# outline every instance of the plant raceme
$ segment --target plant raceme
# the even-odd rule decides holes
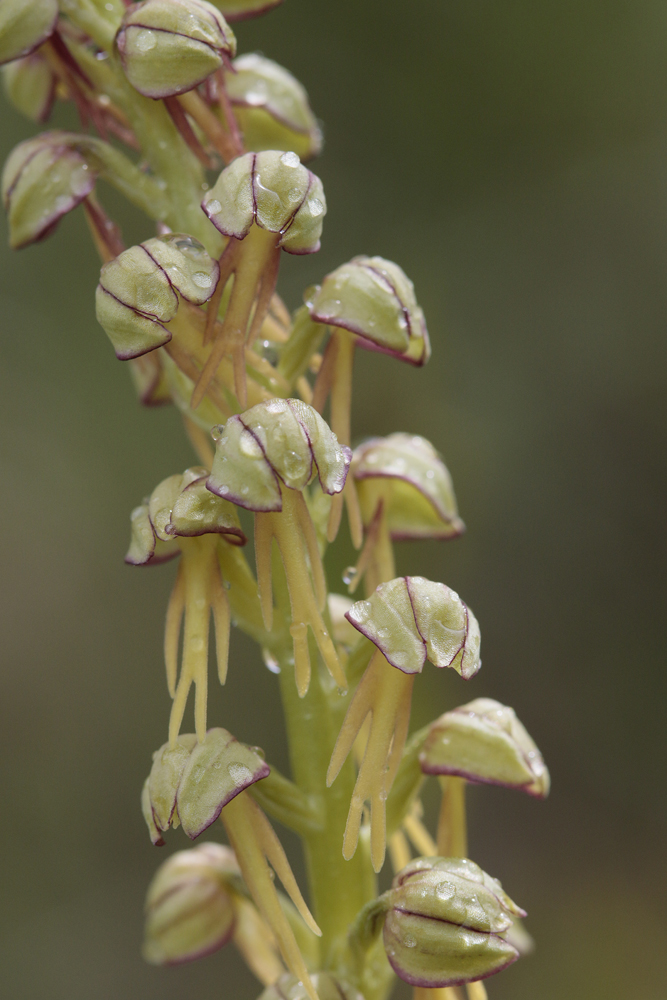
[[[158,869],[147,896],[145,958],[156,965],[192,961],[233,942],[263,986],[262,1000],[385,1000],[396,974],[421,992],[437,989],[439,1000],[486,997],[482,981],[517,959],[529,940],[519,921],[526,914],[466,854],[465,784],[499,784],[543,799],[550,778],[537,748],[511,708],[479,696],[410,736],[411,693],[427,660],[468,680],[480,670],[480,628],[465,600],[443,582],[396,574],[393,542],[453,539],[464,533],[449,472],[434,446],[423,438],[400,431],[353,446],[350,412],[356,347],[421,367],[432,350],[413,284],[398,265],[379,256],[356,256],[304,291],[304,303],[291,315],[276,292],[282,253],[315,254],[322,238],[326,201],[320,179],[300,162],[321,152],[321,134],[303,86],[284,68],[256,53],[236,54],[243,21],[276,6],[276,0],[153,0],[127,5],[118,0],[4,0],[0,8],[0,56],[8,100],[34,121],[47,122],[57,102],[74,103],[82,131],[49,130],[17,146],[5,165],[1,186],[13,248],[25,247],[51,234],[65,214],[82,207],[102,263],[96,297],[97,317],[117,357],[127,365],[143,405],[176,405],[193,450],[193,466],[167,475],[132,512],[128,565],[153,566],[178,558],[166,617],[164,656],[172,713],[142,792],[142,809],[154,845],[179,826],[190,839],[226,833],[227,845],[212,841],[174,854]],[[209,637],[212,618],[218,681],[244,666],[229,660],[230,630],[238,627],[254,639],[279,682],[292,765],[290,779],[208,717]],[[146,239],[128,248],[97,197],[100,182],[114,185],[146,218]],[[344,577],[352,597],[329,591],[323,558],[340,533],[343,513],[358,559]],[[268,816],[298,833],[307,858],[309,909]],[[427,777],[435,775],[443,795],[435,839],[421,821],[420,791]],[[376,884],[387,846],[395,874],[391,889],[380,895]],[[181,732],[194,688],[194,732]],[[255,559],[245,554],[252,533]]]

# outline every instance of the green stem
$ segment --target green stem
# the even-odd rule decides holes
[[[343,837],[347,815],[356,776],[351,759],[346,763],[333,786],[326,790],[326,771],[348,700],[333,690],[327,693],[328,680],[319,669],[314,671],[308,692],[303,699],[298,696],[293,674],[292,650],[287,648],[279,658],[281,692],[286,723],[293,777],[301,791],[322,802],[323,828],[320,832],[304,832],[303,836],[313,912],[322,931],[321,948],[321,968],[336,968],[344,961],[348,929],[362,907],[376,895],[375,879],[372,873],[367,843],[361,842],[353,859],[347,863],[342,856]],[[311,654],[314,662],[317,654],[313,647]]]

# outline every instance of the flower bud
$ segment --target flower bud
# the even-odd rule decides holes
[[[96,294],[96,316],[111,340],[118,358],[124,360],[140,356],[170,341],[173,334],[164,325],[177,316],[179,296],[196,305],[201,305],[211,297],[218,279],[219,266],[196,240],[184,234],[170,234],[148,240],[142,244],[130,248],[102,267]]]
[[[149,887],[146,900],[146,919],[143,955],[147,962],[157,965],[172,965],[194,960],[212,953],[227,943],[234,929],[235,917],[235,900],[229,889],[229,880],[240,876],[233,850],[215,843],[208,843],[189,850],[175,853],[158,870]]]
[[[302,166],[297,153],[272,150],[241,155],[224,169],[202,203],[202,208],[210,220],[222,234],[242,240],[248,233],[253,222],[265,230],[281,235],[277,245],[289,253],[300,254],[312,253],[319,249],[326,204],[320,179]]]
[[[350,449],[340,445],[327,424],[311,406],[297,399],[275,399],[257,405],[227,421],[216,443],[216,454],[207,486],[212,492],[248,509],[256,511],[282,511],[281,481],[292,490],[302,490],[310,481],[316,468],[323,491],[329,494],[339,493],[343,489],[351,457]]]
[[[17,59],[30,53],[45,41],[52,33],[55,27],[58,15],[58,0],[4,0],[0,6],[0,63],[4,63]]]
[[[204,0],[147,0],[129,7],[116,37],[117,48],[128,79],[135,89],[146,96],[157,99],[184,93],[196,87],[236,52],[235,36],[218,10]]]
[[[158,834],[179,821],[188,837],[195,839],[218,818],[223,807],[242,791],[271,773],[268,765],[253,749],[237,741],[226,729],[214,728],[208,731],[203,742],[198,743],[195,734],[182,734],[173,744],[165,743],[154,755],[154,762],[146,785],[146,798]],[[155,843],[155,832],[150,832]]]
[[[48,63],[39,53],[34,52],[3,67],[3,77],[4,89],[11,104],[20,112],[33,121],[43,123],[48,119],[55,98],[56,80]]]
[[[467,681],[482,667],[479,656],[480,634],[478,623],[470,610],[454,591],[443,584],[430,581],[422,577],[401,577],[380,585],[369,599],[355,603],[345,617],[380,649],[389,663],[406,673],[419,673],[427,658],[437,667],[452,667]]]
[[[306,91],[293,75],[276,63],[256,53],[250,53],[235,59],[232,72],[226,74],[225,85],[248,150],[254,151],[283,149],[293,151],[305,160],[316,155],[321,151],[322,136],[309,104]]]
[[[252,18],[267,12],[282,3],[282,0],[216,0],[215,5],[224,15],[227,21],[233,22]]]
[[[154,565],[178,554],[180,550],[175,537],[194,537],[206,534],[222,534],[231,544],[242,545],[247,541],[239,523],[237,511],[233,504],[212,494],[206,487],[207,470],[202,467],[192,467],[182,474],[169,477],[159,484],[145,503],[132,512],[132,535],[130,548],[124,560],[131,565]]]
[[[542,798],[548,794],[550,782],[549,773],[537,747],[517,717],[513,709],[492,699],[480,698],[443,715],[431,725],[419,757],[423,773],[457,775],[472,782],[495,784],[523,790],[531,795]]]
[[[359,256],[338,268],[326,277],[321,287],[316,287],[305,295],[313,321],[348,330],[357,335],[359,346],[383,352],[418,366],[427,362],[430,356],[430,344],[423,313],[416,300],[413,285],[399,266],[380,257]]]
[[[370,524],[380,501],[382,502],[389,532],[392,540],[433,538],[444,539],[455,538],[463,532],[464,526],[459,517],[450,474],[433,446],[423,437],[401,433],[396,433],[384,438],[375,438],[363,443],[354,450],[351,470],[356,482],[363,522],[366,527]]]
[[[319,972],[310,977],[320,1000],[363,1000],[362,995],[351,985],[327,972]],[[257,1000],[308,1000],[308,993],[303,984],[292,973],[285,973],[274,983],[266,988]]]
[[[10,155],[5,165],[2,178],[2,198],[9,218],[10,246],[15,250],[44,238],[54,229],[62,217],[74,208],[93,191],[98,173],[81,151],[74,144],[78,137],[70,133],[53,131],[48,132],[19,144]]]
[[[501,884],[468,859],[417,858],[396,875],[388,894],[389,908],[385,918],[383,934],[388,959],[398,976],[412,985],[428,988],[451,986],[485,978],[500,971],[517,959],[520,954],[504,937],[512,925],[512,916],[526,916],[502,890]]]

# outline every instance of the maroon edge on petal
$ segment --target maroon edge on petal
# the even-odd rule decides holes
[[[424,774],[433,775],[444,775],[460,777],[473,784],[487,784],[505,788],[524,791],[536,798],[543,798],[544,796],[529,791],[529,786],[535,783],[530,781],[519,784],[515,784],[487,778],[482,778],[464,770],[444,765],[429,765],[422,762],[420,754],[420,768]]]
[[[275,479],[278,489],[279,496],[277,506],[265,507],[253,507],[249,505],[247,500],[230,493],[222,493],[211,485],[211,477],[209,476],[206,482],[206,488],[211,492],[223,499],[226,499],[243,508],[257,513],[282,512],[282,502],[280,488],[280,484],[281,480],[267,456],[264,448],[261,442],[257,436],[241,419],[240,415],[233,415],[226,423],[236,419],[242,426],[253,438],[259,447],[270,470]]]
[[[153,323],[157,327],[163,329],[166,336],[162,341],[143,350],[135,352],[115,352],[117,359],[123,361],[132,360],[143,356],[163,346],[171,341],[172,337],[172,333],[157,319],[150,314],[144,313],[129,306],[111,292],[107,290],[100,281],[97,287],[105,294],[112,298],[119,304],[129,311]]]
[[[463,979],[455,979],[432,981],[411,976],[403,971],[398,964],[393,961],[391,957],[387,955],[388,961],[399,978],[413,986],[425,988],[440,988],[464,985],[468,982],[478,981],[489,978],[494,975],[503,971],[516,961],[520,956],[519,952],[515,949],[515,955],[509,957],[507,962],[485,975],[476,977],[475,980]],[[498,935],[488,935],[490,936],[501,937]],[[482,934],[485,932],[475,932]]]
[[[359,480],[377,478],[396,479],[410,484],[429,502],[438,515],[444,521],[454,526],[458,521],[462,527],[455,534],[443,536],[421,535],[417,535],[414,537],[441,537],[445,539],[458,537],[466,531],[465,526],[458,516],[450,517],[443,512],[438,506],[432,497],[422,489],[420,485],[411,477],[407,475],[400,475],[378,471],[361,472],[358,474],[354,473],[354,479]],[[397,536],[392,533],[392,539],[397,540],[406,540],[413,536],[407,534]]]
[[[171,526],[171,520],[166,528],[167,534],[173,534],[173,538],[182,537],[199,537],[205,534],[220,534],[227,537],[229,544],[240,546],[246,545],[248,540],[241,528],[233,528],[205,529],[198,531],[186,532],[168,531]],[[182,492],[184,493],[203,481],[207,481],[207,476],[201,476],[189,484]],[[208,490],[218,496],[212,490]]]
[[[0,63],[1,66],[25,57],[36,51],[55,31],[58,19],[61,11],[58,9],[51,25],[40,38],[39,41],[30,46],[29,46],[20,53],[10,59]]]
[[[376,647],[385,657],[391,666],[399,670],[403,673],[409,676],[415,675],[421,672],[426,661],[426,654],[419,669],[411,671],[407,670],[393,662],[382,647],[378,643],[361,625],[352,619],[348,610],[344,616],[352,626],[373,643]]]
[[[164,963],[165,966],[172,967],[180,966],[199,959],[204,958],[214,953],[229,942],[233,935],[236,922],[234,918],[231,923],[228,932],[223,935],[221,939],[211,945],[177,959],[170,960]]]
[[[191,840],[196,839],[218,819],[221,813],[223,808],[239,794],[258,781],[266,777],[270,774],[270,767],[264,760],[261,767],[253,774],[251,779],[245,784],[240,787],[235,788],[233,792],[223,799],[210,818],[206,820],[199,830],[191,834],[187,834]],[[234,739],[232,742],[239,742]]]

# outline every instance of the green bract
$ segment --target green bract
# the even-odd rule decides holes
[[[347,983],[326,972],[322,972],[312,975],[312,981],[320,1000],[363,1000],[363,996],[355,989]],[[260,996],[258,1000],[307,1000],[308,993],[303,984],[292,974],[286,973],[273,984],[267,987]]]
[[[170,857],[158,870],[149,887],[146,899],[146,919],[143,955],[148,962],[158,965],[175,964],[194,960],[215,951],[227,943],[234,929],[235,915],[235,900],[229,889],[230,879],[239,879],[239,869],[233,852],[227,847],[213,843],[207,843],[186,851],[180,851]]]
[[[502,785],[523,790],[536,797],[545,798],[549,790],[549,773],[537,747],[517,717],[513,709],[492,699],[480,698],[443,715],[431,725],[419,757],[421,768],[425,773],[458,775],[470,781]]]
[[[15,108],[27,117],[37,122],[44,122],[49,117],[55,94],[55,78],[47,61],[37,52],[3,66],[3,80],[5,92]]]
[[[308,291],[305,295],[311,316],[315,321],[348,330],[357,335],[360,346],[381,351],[416,365],[423,365],[430,358],[430,345],[423,313],[416,300],[413,285],[399,266],[380,257],[359,256],[338,268],[326,277],[321,286]]]
[[[125,251],[102,268],[96,294],[96,316],[111,340],[118,358],[123,360],[138,357],[170,341],[172,333],[163,325],[174,318],[179,308],[179,296],[199,306],[211,297],[218,279],[218,265],[197,241],[185,234],[171,234],[150,239]]]
[[[17,145],[6,161],[2,178],[2,197],[8,216],[10,231],[10,246],[17,249],[44,238],[53,230],[63,216],[75,207],[93,191],[98,174],[84,153],[75,147],[80,137],[70,133],[60,132],[48,132]]]
[[[300,254],[316,252],[319,248],[326,205],[321,180],[301,165],[298,155],[291,151],[284,152],[274,150],[240,156],[224,169],[202,203],[203,210],[219,231],[225,235],[241,240],[247,235],[253,223],[270,232],[279,234],[278,246],[291,253]]]
[[[374,438],[357,447],[353,454],[351,471],[356,483],[364,525],[368,527],[381,501],[388,529],[393,540],[429,538],[455,538],[464,531],[464,524],[459,518],[450,474],[433,446],[423,437],[400,433],[383,438]]]
[[[225,81],[227,92],[234,108],[234,112],[242,132],[246,148],[252,151],[285,149],[294,151],[304,160],[316,155],[321,151],[322,139],[320,130],[310,108],[306,91],[293,75],[276,63],[256,53],[250,53],[237,58],[233,64],[233,71],[226,74]]]
[[[419,673],[427,658],[437,667],[452,667],[465,679],[472,677],[481,668],[479,626],[473,614],[456,593],[442,583],[433,582],[421,577],[401,577],[380,585],[369,599],[355,603],[346,615],[349,621],[381,650],[389,663],[406,673]]]
[[[133,511],[131,517],[132,529],[131,544],[124,561],[132,565],[158,564],[178,554],[180,550],[175,537],[194,537],[206,534],[221,534],[232,544],[240,545],[245,544],[246,538],[240,526],[235,506],[206,489],[207,470],[201,467],[192,467],[181,474],[168,477],[159,484],[145,503]]]
[[[343,489],[351,457],[350,449],[340,445],[326,423],[312,407],[298,399],[275,399],[255,406],[238,416],[232,416],[218,433],[215,457],[207,486],[214,493],[252,511],[282,511],[281,482],[290,489],[301,490],[309,483],[316,468],[323,491],[329,494],[339,493]]]
[[[248,19],[262,14],[281,4],[283,0],[216,0],[215,5],[218,9],[222,11],[228,21],[236,21]]]
[[[53,33],[58,15],[58,0],[2,0],[0,7],[0,63],[8,62],[28,54],[44,42]]]
[[[218,9],[203,0],[147,0],[129,7],[116,37],[116,44],[127,77],[136,90],[148,97],[163,98],[187,92],[197,86],[236,53],[236,38]]]
[[[157,844],[162,841],[161,833],[179,821],[188,837],[195,839],[218,818],[223,807],[247,787],[271,773],[268,765],[253,749],[239,742],[225,729],[215,728],[208,731],[203,742],[198,743],[195,734],[183,734],[171,745],[167,742],[155,753],[153,765],[142,794],[143,809],[153,842]]]
[[[396,875],[387,896],[389,905],[384,924],[383,936],[388,959],[399,977],[416,986],[432,988],[456,985],[484,978],[500,971],[519,957],[519,952],[502,937],[512,925],[512,916],[526,916],[504,892],[500,884],[467,859],[433,857],[416,859]]]

